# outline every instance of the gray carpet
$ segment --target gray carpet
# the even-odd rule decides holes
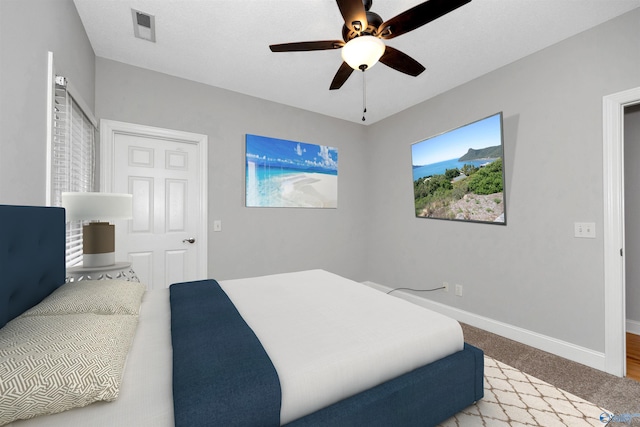
[[[606,409],[615,414],[640,414],[640,382],[627,378],[620,378],[586,366],[522,344],[462,323],[465,341],[483,350],[485,354],[535,377]],[[626,424],[640,426],[640,417],[631,420],[631,424]]]

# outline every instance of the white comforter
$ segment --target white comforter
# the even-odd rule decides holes
[[[219,282],[258,337],[269,355],[278,373],[282,392],[281,424],[286,423],[419,367],[461,350],[464,344],[462,330],[457,321],[400,299],[394,298],[350,280],[322,270],[307,271]]]

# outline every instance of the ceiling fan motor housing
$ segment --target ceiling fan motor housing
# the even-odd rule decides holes
[[[376,36],[377,30],[380,25],[384,22],[381,17],[377,14],[373,12],[367,11],[366,16],[368,23],[368,27],[358,32],[350,29],[344,24],[342,30],[342,36],[344,41],[347,42],[359,36],[364,35],[371,35]]]

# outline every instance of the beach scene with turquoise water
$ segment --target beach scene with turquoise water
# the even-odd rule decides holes
[[[315,208],[337,208],[338,149],[332,147],[246,134],[246,207],[292,207]]]

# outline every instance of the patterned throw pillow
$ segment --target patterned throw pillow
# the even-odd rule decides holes
[[[128,349],[135,333],[138,317],[129,315],[117,315],[107,316],[92,314],[77,314],[60,316],[32,316],[16,318],[0,330],[0,419],[0,425],[20,419],[26,419],[45,414],[51,414],[77,407],[85,406],[93,402],[114,400],[118,395]]]
[[[75,314],[84,313],[107,314],[129,314],[138,315],[142,297],[146,289],[145,285],[137,282],[131,282],[123,280],[89,280],[64,284],[41,302],[21,315],[24,316]]]

